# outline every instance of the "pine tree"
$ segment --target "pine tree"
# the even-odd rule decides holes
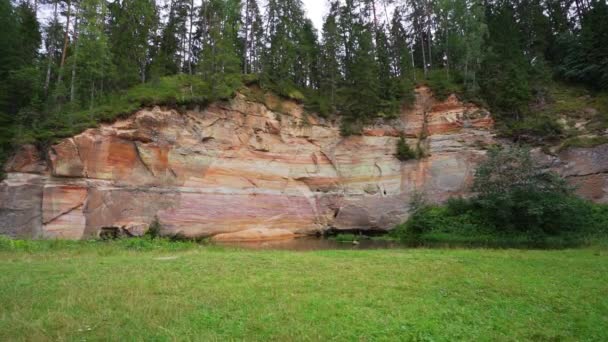
[[[185,19],[182,7],[183,0],[171,0],[167,8],[168,14],[164,27],[154,50],[153,63],[151,73],[153,78],[157,78],[162,76],[173,75],[179,72],[181,67],[180,50],[182,43],[180,39],[183,25],[185,25]]]
[[[294,76],[295,82],[299,87],[306,88],[318,89],[319,85],[319,58],[320,52],[317,38],[317,34],[313,24],[309,19],[306,19],[298,38],[298,44],[297,57]]]
[[[298,57],[298,45],[302,36],[301,30],[305,23],[304,17],[303,6],[301,0],[269,0],[267,8],[267,24],[265,38],[265,42],[266,48],[264,52],[263,65],[263,71],[265,83],[272,85],[276,85],[278,91],[282,93],[290,93],[297,84],[296,73],[296,69]]]
[[[399,108],[400,92],[398,79],[394,75],[391,66],[391,55],[388,37],[384,30],[384,27],[379,27],[376,31],[376,37],[375,52],[378,71],[378,94],[381,100],[382,110],[385,114],[390,114],[395,113]]]
[[[10,72],[16,68],[19,64],[17,47],[19,39],[18,35],[19,29],[14,10],[10,0],[0,0],[0,27],[3,27],[0,31],[0,79],[5,80],[9,78]],[[5,112],[5,113],[14,112],[14,108],[12,107],[10,98],[11,86],[8,82],[0,82],[0,113]]]
[[[379,88],[378,66],[375,59],[372,29],[369,24],[363,24],[361,21],[353,26],[353,37],[355,41],[354,48],[352,52],[352,61],[348,66],[349,71],[345,80],[345,86],[342,90],[345,98],[343,108],[344,114],[348,116],[350,120],[365,121],[376,116],[381,109],[380,86]]]
[[[209,0],[204,6],[205,11],[206,35],[203,41],[199,68],[202,74],[204,80],[210,84],[211,94],[213,98],[225,98],[230,97],[240,83],[241,61],[238,51],[238,36],[241,7],[240,0]]]
[[[484,97],[493,108],[495,113],[507,118],[520,119],[531,96],[528,71],[529,72],[528,64],[524,55],[521,32],[516,25],[513,25],[514,11],[512,5],[507,3],[486,8],[489,26],[488,50],[482,67],[483,71],[481,82]]]
[[[342,81],[340,59],[340,44],[341,40],[337,17],[338,17],[339,3],[335,1],[331,3],[331,8],[323,26],[320,62],[320,95],[328,100],[322,102],[321,109],[324,113],[336,111],[338,86]]]
[[[243,12],[243,24],[241,29],[242,33],[241,34],[243,41],[242,53],[243,57],[242,65],[244,74],[259,72],[261,67],[260,64],[260,58],[262,53],[263,43],[263,23],[257,0],[245,0]]]
[[[61,57],[61,51],[63,35],[62,31],[63,27],[59,20],[58,14],[59,0],[49,0],[53,7],[53,16],[51,20],[44,30],[44,45],[46,53],[46,69],[44,79],[44,96],[46,97],[49,93],[51,85],[51,79],[55,79],[53,71],[57,72],[57,68]]]
[[[391,54],[393,75],[401,79],[402,81],[415,79],[415,72],[413,68],[412,50],[409,47],[409,38],[403,23],[402,8],[398,8],[394,11],[391,23],[390,35],[391,45]]]
[[[102,96],[109,86],[111,86],[116,77],[115,71],[105,26],[105,18],[107,14],[107,3],[103,0],[81,0],[80,7],[81,16],[80,20],[77,44],[78,54],[70,56],[70,63],[75,63],[79,76],[76,83],[76,91],[81,102],[93,106],[97,98]]]
[[[118,78],[118,87],[125,88],[138,83],[143,83],[148,79],[147,74],[150,61],[150,44],[154,37],[157,28],[159,24],[158,11],[154,0],[124,0],[109,4],[110,19],[109,24],[109,41],[113,57],[113,62],[116,67]]]
[[[606,19],[608,16],[608,6],[604,1],[592,1],[591,9],[582,16],[581,21],[581,29],[579,33],[563,35],[560,39],[561,50],[563,50],[558,69],[561,75],[567,79],[585,83],[597,89],[604,89],[608,88],[608,43],[608,23]]]

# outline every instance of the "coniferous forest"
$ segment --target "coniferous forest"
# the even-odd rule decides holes
[[[465,99],[487,105],[505,127],[515,127],[531,115],[530,104],[542,101],[546,84],[554,80],[580,84],[596,92],[608,88],[608,6],[605,0],[353,0],[327,1],[329,10],[319,31],[307,17],[301,0],[165,0],[0,0],[0,155],[5,155],[17,143],[34,142],[43,144],[114,116],[127,113],[144,104],[196,103],[229,97],[244,84],[256,82],[263,88],[303,102],[307,108],[324,116],[341,115],[347,133],[356,133],[357,125],[378,117],[390,117],[413,99],[413,86],[423,83],[430,85],[439,97],[455,92]]]

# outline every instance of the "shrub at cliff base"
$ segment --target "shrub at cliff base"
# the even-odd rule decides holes
[[[395,235],[403,240],[415,241],[436,240],[451,240],[476,242],[491,241],[515,241],[539,243],[546,241],[581,242],[586,239],[608,233],[608,206],[595,204],[577,197],[563,179],[552,173],[545,171],[533,162],[528,149],[515,147],[510,149],[493,148],[489,151],[487,160],[480,165],[476,172],[473,190],[477,195],[469,199],[451,199],[445,206],[427,205],[415,210],[409,220],[395,229]]]

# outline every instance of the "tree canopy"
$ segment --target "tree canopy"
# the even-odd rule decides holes
[[[2,130],[2,147],[5,151],[12,140],[10,132],[35,129],[47,121],[92,107],[136,85],[157,82],[161,77],[183,74],[198,78],[214,98],[227,98],[239,87],[243,75],[255,74],[261,85],[282,95],[306,101],[307,107],[324,115],[342,115],[345,122],[362,123],[378,117],[389,117],[413,99],[413,86],[424,81],[451,91],[455,85],[465,97],[486,102],[501,120],[525,120],[528,105],[538,91],[539,82],[552,76],[598,89],[608,88],[608,6],[605,0],[558,1],[550,0],[330,0],[322,27],[315,28],[300,0],[171,0],[167,1],[147,0],[0,0],[0,120],[14,128]],[[76,125],[81,118],[69,118]]]

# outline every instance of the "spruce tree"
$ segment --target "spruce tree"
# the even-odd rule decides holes
[[[13,7],[10,0],[0,0],[0,27],[3,27],[0,31],[0,79],[5,80],[9,78],[11,72],[19,65],[18,48],[19,35],[18,37],[19,28]],[[0,83],[0,112],[8,113],[15,111],[11,104],[10,92],[12,87],[9,83],[4,81]]]
[[[288,94],[292,92],[298,83],[296,72],[298,60],[298,51],[302,36],[301,31],[305,24],[303,6],[301,0],[269,0],[267,8],[267,23],[265,39],[265,47],[263,62],[263,76],[265,83],[272,86],[281,93]]]
[[[81,103],[91,106],[95,105],[96,99],[102,96],[112,86],[116,76],[105,25],[105,18],[107,14],[107,3],[103,0],[81,0],[80,7],[81,16],[80,20],[77,44],[78,54],[72,55],[69,62],[74,63],[79,75],[76,85],[76,92]]]
[[[337,17],[338,17],[339,3],[335,0],[331,5],[329,13],[325,20],[323,27],[321,48],[320,65],[320,94],[322,98],[321,109],[324,113],[336,111],[338,102],[337,96],[338,88],[342,81],[341,67],[340,62],[341,58],[340,53],[340,44],[341,40]]]
[[[246,74],[259,72],[261,67],[260,65],[260,61],[263,45],[263,21],[257,0],[244,0],[243,11],[243,24],[241,28],[241,35],[243,40],[242,53],[242,57],[243,73]]]
[[[375,59],[373,38],[372,31],[370,24],[365,24],[361,21],[353,25],[353,31],[355,44],[352,53],[352,61],[348,66],[349,71],[345,80],[345,86],[342,90],[345,98],[343,108],[344,112],[350,120],[359,121],[365,121],[376,116],[381,109],[381,102],[378,72],[378,66]]]
[[[232,95],[234,91],[240,84],[241,66],[240,64],[241,60],[238,51],[238,36],[241,7],[240,0],[210,0],[204,6],[205,10],[206,34],[202,44],[199,68],[204,80],[208,82],[210,86],[211,96],[215,98],[226,98]]]
[[[110,20],[109,25],[109,41],[113,57],[113,62],[116,67],[118,78],[118,87],[125,88],[138,83],[143,83],[148,79],[147,73],[150,61],[150,44],[154,37],[156,29],[159,24],[158,11],[154,0],[124,0],[120,2],[109,3]]]

